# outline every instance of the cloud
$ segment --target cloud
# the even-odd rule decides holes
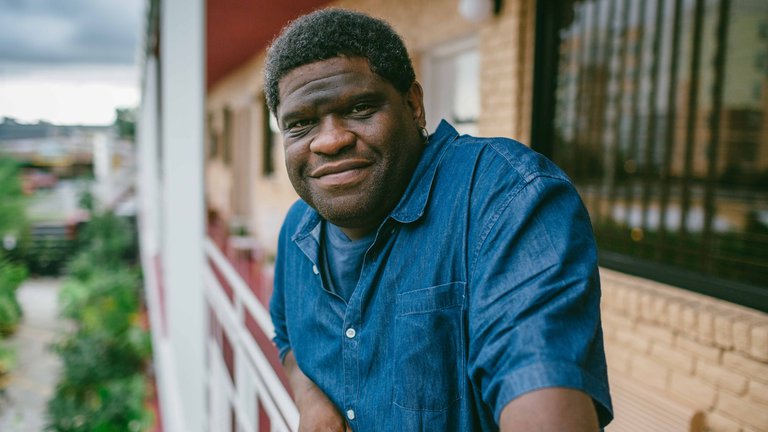
[[[0,61],[26,63],[99,63],[128,64],[136,62],[139,37],[142,27],[144,0],[3,0],[0,4]]]

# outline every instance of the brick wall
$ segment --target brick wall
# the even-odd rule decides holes
[[[708,430],[728,432],[768,431],[768,315],[759,312],[680,289],[602,268],[603,302],[603,324],[610,375],[628,377],[643,386],[654,389],[661,397],[668,397],[705,412]]]

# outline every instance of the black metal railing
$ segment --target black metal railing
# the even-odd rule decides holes
[[[662,280],[687,281],[687,287],[768,311],[768,67],[759,59],[768,59],[768,2],[753,0],[571,0],[554,2],[539,0],[537,15],[537,56],[533,129],[533,147],[549,156],[571,176],[589,209],[605,264]],[[753,295],[735,295],[736,287]]]

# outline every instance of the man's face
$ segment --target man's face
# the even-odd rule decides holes
[[[283,77],[278,86],[280,103],[277,109],[277,115],[284,139],[286,165],[290,180],[297,193],[323,217],[341,228],[352,237],[363,235],[376,227],[396,205],[409,182],[423,149],[419,128],[424,126],[424,118],[421,87],[416,82],[406,94],[399,93],[393,85],[371,71],[367,59],[336,57],[298,67]]]

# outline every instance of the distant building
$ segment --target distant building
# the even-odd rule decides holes
[[[3,118],[0,128],[0,155],[10,156],[22,162],[26,167],[50,172],[59,176],[69,177],[91,173],[93,163],[94,141],[112,136],[111,126],[70,126],[56,125],[45,122],[41,122],[29,124],[17,122],[10,118]]]

